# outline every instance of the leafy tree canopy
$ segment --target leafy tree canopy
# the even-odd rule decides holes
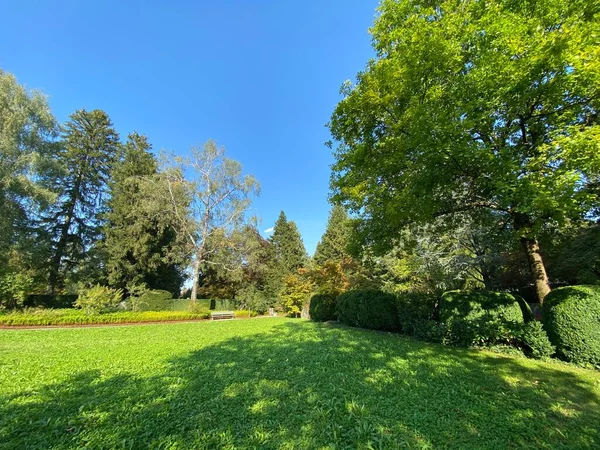
[[[365,238],[381,249],[392,247],[399,230],[409,222],[428,222],[440,216],[482,208],[494,211],[524,238],[535,279],[546,278],[535,239],[541,230],[562,227],[587,215],[598,203],[597,181],[600,173],[600,130],[598,114],[600,103],[600,49],[597,38],[600,28],[599,4],[594,0],[536,2],[453,0],[435,2],[384,0],[372,31],[376,57],[358,77],[356,86],[344,86],[345,97],[334,111],[329,128],[338,144],[331,182],[335,199],[365,219],[361,222]]]

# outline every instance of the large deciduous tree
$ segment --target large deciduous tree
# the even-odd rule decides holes
[[[202,265],[214,262],[211,256],[232,245],[233,232],[245,223],[245,214],[251,202],[251,197],[259,193],[259,184],[252,175],[242,175],[242,167],[240,163],[225,156],[225,150],[210,139],[202,148],[192,148],[190,157],[172,156],[165,171],[165,176],[172,213],[177,217],[179,234],[187,241],[192,257],[192,286],[191,299],[194,303],[197,298],[198,282]],[[182,190],[190,201],[186,208],[182,208],[178,190]]]
[[[54,193],[45,182],[52,166],[51,162],[56,150],[54,139],[57,135],[57,124],[50,110],[45,97],[40,93],[28,90],[17,82],[14,76],[0,69],[0,255],[0,271],[6,262],[10,247],[20,240],[24,231],[29,228],[32,213],[53,200]]]
[[[408,222],[428,222],[460,212],[488,209],[513,232],[527,254],[539,302],[551,290],[537,240],[544,229],[559,229],[583,218],[598,205],[597,181],[600,173],[600,130],[598,112],[600,105],[600,13],[596,0],[534,2],[455,0],[440,1],[384,0],[372,31],[376,56],[359,76],[356,86],[344,86],[345,98],[337,105],[329,126],[338,144],[332,178],[333,198],[363,217],[363,231],[367,239],[382,249],[391,246],[398,233]]]
[[[63,287],[66,274],[85,259],[90,248],[100,236],[102,228],[102,215],[105,211],[105,204],[107,197],[107,185],[114,163],[119,158],[120,148],[119,137],[108,115],[102,110],[89,111],[82,109],[72,114],[69,121],[62,128],[62,150],[57,157],[63,169],[57,183],[61,189],[57,200],[44,219],[52,239],[53,247],[51,260],[49,262],[49,288],[52,293]]]

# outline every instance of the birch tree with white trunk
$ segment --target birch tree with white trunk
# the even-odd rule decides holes
[[[210,255],[225,246],[229,247],[233,245],[231,241],[232,232],[247,222],[246,212],[250,206],[253,196],[260,193],[259,182],[251,175],[243,175],[241,163],[226,157],[224,148],[209,140],[201,148],[195,147],[191,149],[189,156],[179,156],[171,155],[168,159],[163,156],[164,169],[163,174],[166,186],[168,203],[179,223],[178,232],[183,234],[190,250],[192,273],[192,283],[191,301],[196,302],[200,271],[203,264],[211,263]]]

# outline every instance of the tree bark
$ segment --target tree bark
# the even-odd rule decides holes
[[[199,278],[200,260],[197,255],[196,257],[193,266],[193,282],[191,296],[191,302],[195,304],[197,299],[197,293]]]
[[[545,297],[551,290],[548,278],[540,251],[538,242],[535,238],[521,237],[521,244],[527,256],[538,302],[542,305]]]

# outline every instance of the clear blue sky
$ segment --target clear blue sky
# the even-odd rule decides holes
[[[211,138],[226,147],[229,156],[241,162],[246,172],[254,174],[262,184],[262,194],[253,204],[254,211],[262,218],[261,231],[271,227],[281,210],[297,223],[308,251],[312,254],[325,228],[329,207],[327,200],[331,153],[323,144],[331,137],[325,125],[340,98],[339,88],[346,79],[353,79],[373,54],[368,31],[375,15],[377,0],[319,0],[105,1],[6,1],[2,3],[0,67],[14,74],[22,84],[41,90],[49,96],[52,109],[59,120],[64,121],[76,108],[103,109],[109,114],[122,137],[135,130],[148,136],[156,151],[166,149],[181,153]]]

